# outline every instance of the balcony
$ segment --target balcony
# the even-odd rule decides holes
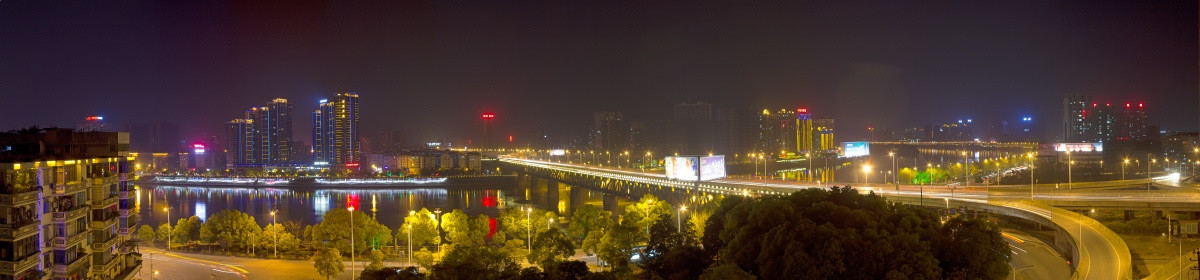
[[[12,194],[0,194],[0,205],[4,205],[21,206],[34,203],[37,199],[40,192],[40,189],[34,188],[23,192]]]
[[[62,223],[86,216],[90,210],[87,205],[82,205],[69,210],[53,212],[53,223]]]
[[[85,191],[88,187],[84,184],[78,181],[73,182],[69,182],[65,184],[52,185],[54,195],[70,195]]]
[[[90,222],[90,229],[95,230],[106,229],[110,228],[116,224],[118,219],[114,216],[104,220],[97,220],[95,219]]]
[[[93,178],[92,185],[95,186],[106,186],[110,185],[115,184],[119,181],[117,176],[106,176],[108,177]]]
[[[39,224],[35,222],[27,223],[27,224],[15,227],[15,228],[9,225],[0,225],[0,240],[15,240],[27,237],[36,234],[39,227]]]
[[[23,258],[14,262],[0,261],[0,274],[10,275],[14,275],[22,271],[35,267],[39,260],[40,254],[35,253],[29,256]]]
[[[55,237],[51,240],[54,249],[64,249],[70,246],[78,244],[85,240],[88,234],[84,231],[73,234],[67,237]]]
[[[140,271],[142,267],[142,261],[139,256],[135,259],[127,258],[127,264],[125,268],[119,274],[112,279],[116,280],[132,280]]]
[[[52,270],[56,277],[70,277],[69,273],[72,272],[78,271],[88,266],[90,258],[88,254],[80,254],[76,259],[72,261],[68,264],[54,264]]]
[[[120,270],[117,266],[120,264],[119,260],[120,256],[110,255],[112,254],[107,254],[106,260],[101,260],[102,263],[97,264],[93,262],[92,271],[93,275],[101,276],[95,278],[112,278],[112,275],[119,274]]]
[[[93,252],[109,252],[118,241],[117,235],[110,235],[107,239],[103,241],[99,240],[95,240],[91,245]]]

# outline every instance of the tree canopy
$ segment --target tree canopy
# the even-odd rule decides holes
[[[771,196],[754,199],[728,200],[716,212],[721,221],[709,221],[706,226],[705,249],[718,253],[719,264],[734,264],[739,269],[763,279],[927,279],[970,278],[997,279],[1007,275],[1008,270],[992,268],[1005,266],[1009,253],[995,227],[984,226],[979,222],[949,222],[944,227],[932,212],[888,202],[875,194],[863,195],[850,188],[834,187],[828,190],[816,189],[801,190],[787,196]],[[973,262],[956,261],[951,255],[972,257]],[[957,233],[943,238],[947,231]]]
[[[351,252],[350,235],[350,210],[335,208],[325,213],[322,222],[314,226],[312,230],[312,238],[317,246],[337,248],[340,252]],[[388,227],[380,224],[375,220],[361,211],[353,211],[354,217],[354,254],[365,253],[372,249],[376,249],[392,244],[391,231]]]

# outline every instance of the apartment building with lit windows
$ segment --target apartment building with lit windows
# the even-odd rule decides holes
[[[78,132],[67,129],[29,129],[0,133],[0,279],[132,279],[141,268],[141,258],[135,242],[131,240],[138,222],[132,186],[127,180],[132,159],[128,156],[129,134],[122,132]]]

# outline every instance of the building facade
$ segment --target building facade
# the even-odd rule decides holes
[[[129,154],[129,134],[121,132],[77,132],[65,129],[44,129],[0,134],[0,185],[0,279],[132,279],[142,267],[136,241],[131,240],[139,220],[134,204],[133,187],[127,180],[131,170]]]
[[[313,159],[315,165],[326,165],[337,167],[357,164],[360,160],[361,154],[359,119],[359,94],[347,92],[348,93],[338,93],[331,99],[322,99],[317,110],[312,113],[313,127],[312,139],[313,147]]]

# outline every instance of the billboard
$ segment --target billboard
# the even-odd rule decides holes
[[[562,156],[566,154],[566,151],[563,149],[551,149],[553,150],[549,150],[549,155],[552,156]]]
[[[1057,143],[1053,145],[1056,152],[1064,152],[1068,151],[1075,152],[1103,152],[1103,143]]]
[[[692,181],[697,180],[697,173],[699,173],[699,180],[704,181],[722,178],[726,176],[724,155],[718,155],[716,156],[673,156],[664,158],[664,168],[668,179]]]
[[[869,146],[869,142],[861,141],[863,142],[843,142],[843,157],[853,157],[868,156],[870,155]]]

